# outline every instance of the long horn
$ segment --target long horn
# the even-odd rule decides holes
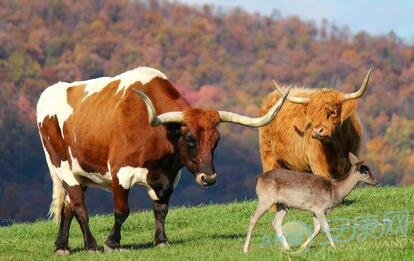
[[[293,103],[299,104],[303,104],[308,103],[310,99],[307,97],[287,96],[287,100]],[[274,79],[273,81],[274,86],[275,84],[276,89],[279,93],[281,95],[283,94],[283,90],[282,89]]]
[[[343,95],[343,99],[346,100],[357,99],[364,95],[365,92],[368,85],[368,83],[372,69],[373,68],[370,68],[365,78],[358,91],[357,91],[353,93],[347,93]]]
[[[183,112],[177,111],[171,112],[167,112],[157,116],[156,110],[150,98],[142,91],[138,89],[133,89],[144,102],[146,106],[148,113],[148,121],[150,125],[154,126],[158,126],[162,124],[171,123],[181,123],[184,121],[184,117]]]
[[[290,91],[290,89],[288,89],[278,101],[264,116],[255,118],[242,115],[233,112],[223,111],[219,111],[220,119],[221,122],[226,122],[235,123],[246,126],[253,127],[261,127],[269,123],[275,117],[282,106],[288,95]]]

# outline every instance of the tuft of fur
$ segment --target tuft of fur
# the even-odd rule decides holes
[[[54,173],[51,173],[52,180],[53,184],[53,189],[52,200],[48,214],[50,219],[52,216],[55,223],[59,223],[61,219],[61,215],[65,202],[65,191],[61,181],[58,176]]]

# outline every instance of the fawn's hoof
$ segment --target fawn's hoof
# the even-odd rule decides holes
[[[70,253],[69,249],[56,249],[55,251],[55,255],[58,256],[69,256],[70,254]]]

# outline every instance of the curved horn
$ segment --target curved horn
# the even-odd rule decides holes
[[[288,95],[287,100],[293,103],[299,104],[303,104],[308,103],[310,99],[308,97],[304,98],[306,97],[289,96]],[[282,89],[274,79],[273,81],[274,86],[275,84],[276,89],[279,93],[281,95],[283,94],[283,90]]]
[[[176,111],[172,112],[167,112],[157,116],[155,107],[154,106],[150,98],[142,91],[138,89],[134,89],[135,93],[137,93],[139,97],[143,100],[146,106],[148,114],[148,121],[150,125],[155,126],[168,123],[181,123],[184,121],[184,117],[183,112]]]
[[[370,68],[362,84],[361,85],[359,90],[353,93],[347,93],[343,95],[344,102],[346,100],[357,99],[364,95],[365,92],[368,85],[369,78],[372,70],[372,68]]]
[[[238,114],[233,112],[223,111],[219,111],[220,121],[223,122],[229,122],[251,127],[261,127],[269,123],[275,117],[282,106],[288,95],[290,91],[290,89],[288,89],[278,101],[266,114],[261,117],[253,118],[255,117],[250,117]]]

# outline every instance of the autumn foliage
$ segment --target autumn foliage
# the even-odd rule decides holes
[[[383,183],[400,185],[414,182],[414,47],[404,44],[393,32],[383,36],[372,36],[363,32],[352,35],[346,27],[340,28],[324,20],[318,28],[314,23],[304,22],[295,17],[284,18],[276,14],[270,17],[247,13],[239,9],[224,11],[207,5],[197,9],[173,2],[151,0],[141,1],[114,0],[110,1],[93,0],[87,1],[57,0],[3,0],[0,5],[0,202],[0,216],[26,220],[45,216],[51,195],[49,178],[35,123],[35,106],[41,90],[58,81],[72,81],[114,75],[141,65],[151,66],[164,72],[168,77],[194,106],[236,111],[254,116],[258,114],[261,101],[274,88],[271,79],[287,84],[314,87],[328,87],[350,92],[358,88],[368,69],[374,67],[368,91],[360,101],[358,111],[365,130],[361,157],[366,160]],[[197,188],[188,174],[174,195],[176,203],[198,203],[212,201],[225,201],[254,195],[254,177],[260,170],[257,140],[257,130],[222,124],[220,128],[222,139],[216,155],[217,169],[221,175],[217,186],[209,190]],[[96,211],[111,211],[111,201],[95,208]],[[110,197],[95,193],[92,199]],[[146,205],[138,202],[136,208]]]

